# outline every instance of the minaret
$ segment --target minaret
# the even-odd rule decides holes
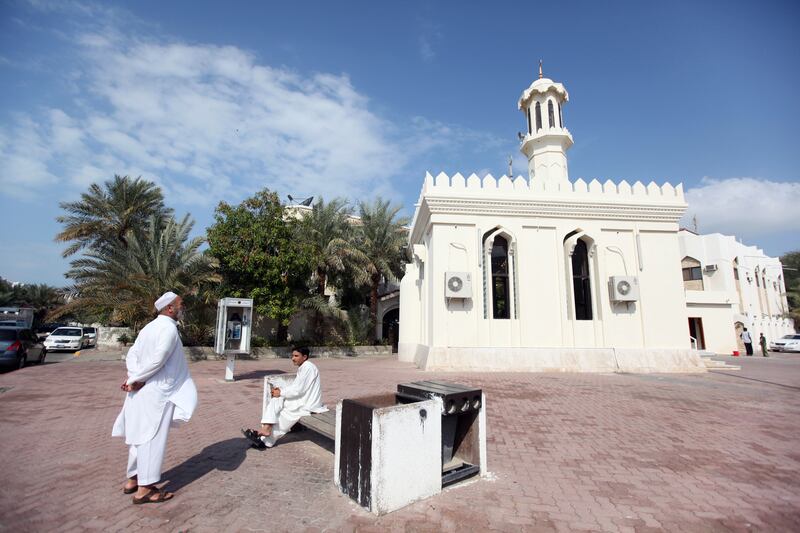
[[[531,181],[545,184],[546,188],[556,190],[558,185],[569,183],[566,152],[573,144],[572,136],[564,125],[562,111],[562,107],[568,100],[568,94],[563,85],[543,76],[541,60],[539,66],[539,78],[524,91],[518,103],[518,108],[526,115],[528,128],[526,134],[521,141],[521,151],[528,159],[529,176]]]

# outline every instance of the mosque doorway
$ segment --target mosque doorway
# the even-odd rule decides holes
[[[705,350],[705,342],[702,322],[702,318],[696,317],[688,317],[689,324],[689,328],[690,336],[695,339],[695,343],[696,349],[701,350]]]
[[[398,349],[399,329],[399,308],[388,310],[384,315],[382,321],[382,328],[383,340],[392,346],[392,353],[397,353]]]

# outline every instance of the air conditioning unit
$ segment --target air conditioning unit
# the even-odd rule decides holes
[[[445,280],[446,278],[445,296],[448,298],[471,298],[472,294],[471,278],[471,274],[467,272],[446,272]]]
[[[634,276],[612,276],[609,281],[610,300],[614,302],[627,302],[638,301],[639,297],[639,290],[638,279]]]
[[[704,269],[706,273],[707,272],[714,272],[718,270],[718,268],[717,264],[707,264]]]

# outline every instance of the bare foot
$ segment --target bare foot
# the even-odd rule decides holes
[[[272,425],[270,424],[261,424],[261,430],[257,432],[259,435],[267,437],[271,436],[272,430]]]
[[[132,476],[134,477],[129,478],[125,484],[123,490],[124,494],[130,494],[138,489],[138,485],[137,476]]]

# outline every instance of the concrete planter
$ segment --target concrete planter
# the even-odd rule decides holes
[[[351,347],[347,346],[335,347],[324,346],[326,347],[309,347],[313,358],[350,357],[371,357],[392,356],[391,346],[359,346]],[[289,358],[291,353],[291,347],[262,347],[252,349],[251,355],[237,355],[237,359],[251,360],[285,358]],[[212,347],[195,347],[184,347],[190,360],[222,360],[226,358],[215,354]]]

